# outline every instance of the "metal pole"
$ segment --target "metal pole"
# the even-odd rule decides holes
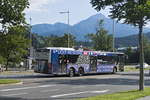
[[[32,25],[31,27],[32,18],[30,16],[30,42],[31,40],[30,49],[32,46],[32,33],[31,35]]]
[[[69,10],[66,12],[60,12],[60,14],[64,14],[67,13],[68,15],[68,23],[67,21],[68,25],[68,34],[67,32],[68,36],[68,49],[70,46],[70,40],[69,35],[69,31],[70,19],[70,14]]]
[[[69,24],[70,20],[69,22],[70,15],[69,17],[70,13],[68,9],[68,48],[70,47],[70,43],[69,42],[70,42],[69,31]]]
[[[113,19],[113,53],[115,50],[115,21]]]
[[[32,23],[32,18],[30,16],[30,51],[29,64],[29,69],[31,69],[32,65],[32,31],[31,33],[32,28],[31,21]]]

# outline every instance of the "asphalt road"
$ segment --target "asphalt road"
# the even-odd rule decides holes
[[[138,79],[139,77],[137,72],[129,72],[131,73],[126,73],[108,74],[94,75],[90,75],[79,77],[74,77],[72,78],[64,76],[54,77],[35,77],[21,78],[21,80],[25,83],[21,85],[14,85],[0,86],[0,100],[72,100],[80,98],[88,97],[93,96],[104,94],[117,92],[122,91],[136,89],[138,89]],[[150,75],[149,77],[146,73],[145,78],[145,86],[150,86]]]

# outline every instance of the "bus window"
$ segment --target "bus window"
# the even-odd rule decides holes
[[[91,56],[90,59],[90,71],[96,72],[97,68],[97,57],[93,56]]]

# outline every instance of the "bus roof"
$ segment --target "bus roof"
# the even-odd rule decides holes
[[[101,56],[111,56],[124,55],[124,53],[118,52],[109,52],[95,51],[83,51],[83,54],[87,55],[98,56],[98,55]]]
[[[46,47],[42,48],[36,50],[38,51],[45,51],[49,52],[47,51],[54,50],[52,51],[56,53],[57,52],[59,54],[63,54],[74,55],[78,55],[82,54],[85,55],[98,56],[98,55],[101,56],[111,56],[124,55],[124,53],[120,52],[112,52],[98,51],[88,51],[76,50],[72,48],[57,47]]]
[[[98,55],[111,56],[120,55],[124,55],[124,53],[120,52],[99,52],[98,50],[97,54],[98,52]]]
[[[58,47],[46,47],[42,49],[56,50],[76,50],[74,48],[70,48]]]
[[[72,50],[58,50],[56,49],[52,51],[55,53],[56,53],[64,55],[66,54],[67,55],[81,55],[82,53],[82,51]]]

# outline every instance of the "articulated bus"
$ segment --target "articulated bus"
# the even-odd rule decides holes
[[[123,71],[124,69],[124,63],[123,58],[124,60],[124,55],[123,53],[115,52],[109,52],[91,51],[83,51],[75,50],[71,48],[44,48],[40,49],[37,49],[36,52],[36,58],[35,56],[36,61],[35,72],[40,73],[50,74],[55,75],[62,74],[66,74],[72,77],[72,76],[76,75],[80,75],[91,73],[114,73],[118,71]]]

